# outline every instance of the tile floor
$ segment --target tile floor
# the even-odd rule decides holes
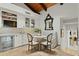
[[[52,51],[55,52],[51,54],[43,51],[39,51],[33,52],[31,53],[27,52],[27,47],[25,46],[21,46],[23,47],[20,47],[8,50],[9,51],[0,52],[0,56],[71,56],[71,55],[62,51],[60,51],[62,50],[58,47],[54,49],[52,49]]]

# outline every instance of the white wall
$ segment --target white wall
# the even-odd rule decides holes
[[[62,39],[60,37],[60,18],[65,18],[63,17],[68,18],[66,17],[71,18],[78,17],[78,4],[72,3],[65,3],[67,4],[63,3],[65,4],[61,6],[58,4],[49,8],[48,9],[46,12],[44,10],[39,13],[41,13],[39,17],[38,18],[37,24],[35,25],[39,25],[39,26],[43,31],[48,32],[54,32],[52,31],[47,31],[49,30],[46,31],[44,30],[45,26],[44,21],[48,13],[54,18],[53,23],[54,31],[56,31],[58,35],[58,40],[60,45]],[[38,24],[38,22],[39,22],[39,23]]]
[[[51,7],[48,9],[48,13],[49,13],[53,16],[68,17],[70,17],[75,16],[73,17],[77,16],[78,12],[78,4],[74,3],[64,3],[64,5],[58,5],[60,4],[53,6],[55,7]]]
[[[21,7],[30,11],[32,11],[30,8],[23,3],[11,3],[14,4],[17,6]]]

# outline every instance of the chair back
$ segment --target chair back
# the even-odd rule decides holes
[[[32,42],[33,40],[33,38],[31,34],[29,33],[27,33],[28,42]]]
[[[51,42],[52,38],[52,33],[50,33],[47,37],[47,42]]]

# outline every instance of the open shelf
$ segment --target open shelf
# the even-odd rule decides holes
[[[17,27],[17,22],[13,21],[5,20],[4,20],[3,24],[4,22],[4,27]]]
[[[17,27],[17,15],[15,14],[3,11],[2,12],[2,17],[3,23],[3,27]]]

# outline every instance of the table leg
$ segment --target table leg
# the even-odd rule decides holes
[[[40,50],[41,47],[40,46],[41,42],[39,37],[38,41],[39,43],[39,52],[41,49]]]
[[[40,46],[40,41],[39,44],[39,52],[40,50],[41,47]]]

